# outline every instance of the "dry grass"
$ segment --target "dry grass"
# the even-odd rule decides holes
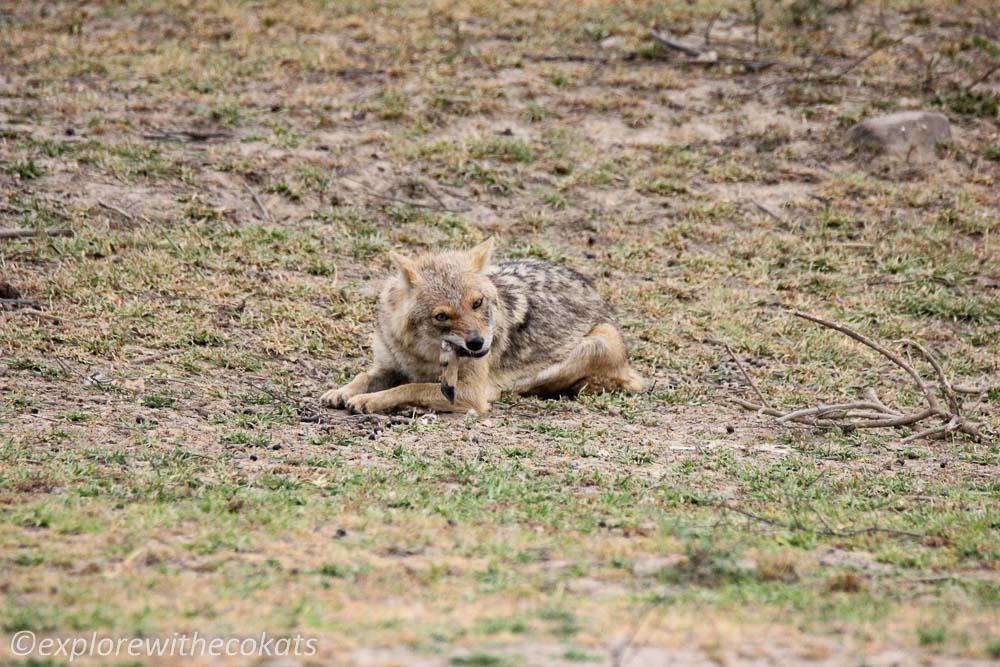
[[[969,35],[989,35],[988,4],[892,3],[823,15],[813,3],[766,7],[758,53],[746,3],[558,3],[192,2],[0,3],[0,227],[70,227],[73,236],[0,240],[0,277],[36,304],[0,315],[0,631],[236,634],[301,632],[321,638],[322,656],[345,663],[568,664],[607,656],[635,630],[637,649],[686,651],[738,664],[765,650],[787,663],[824,659],[840,664],[885,650],[988,658],[998,647],[1000,450],[995,440],[897,444],[906,432],[850,433],[775,428],[726,401],[753,395],[722,343],[731,345],[774,406],[858,396],[868,385],[898,402],[920,402],[902,376],[863,347],[785,315],[777,303],[835,318],[882,340],[913,338],[932,347],[959,383],[997,383],[1000,347],[997,76],[963,92],[994,57]],[[507,399],[486,419],[303,422],[300,408],[365,365],[376,283],[392,247],[417,251],[470,246],[492,234],[503,257],[534,255],[569,264],[594,277],[621,316],[640,369],[657,383],[650,394],[559,402]],[[859,159],[843,144],[844,127],[866,114],[916,107],[942,108],[954,122],[956,139],[932,160]],[[720,53],[780,63],[763,71],[684,64],[647,39],[654,20],[694,45],[718,11],[711,38]],[[988,432],[1000,429],[1000,390],[995,387],[981,405]],[[868,526],[920,533],[922,540],[883,532],[837,538],[835,532]],[[841,71],[882,46],[840,79],[817,74]],[[726,503],[768,521],[723,510]]]

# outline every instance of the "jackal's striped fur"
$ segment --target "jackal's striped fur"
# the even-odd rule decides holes
[[[326,392],[321,399],[326,406],[345,407],[354,412],[386,412],[405,405],[444,411],[486,411],[504,389],[539,396],[574,395],[580,392],[639,391],[645,383],[630,366],[622,335],[609,307],[587,279],[574,270],[533,259],[517,260],[490,265],[492,239],[468,251],[439,253],[414,259],[392,254],[398,273],[387,280],[380,297],[377,329],[373,337],[374,365],[343,387]],[[448,340],[461,354],[454,404],[445,398],[439,386],[441,340]]]

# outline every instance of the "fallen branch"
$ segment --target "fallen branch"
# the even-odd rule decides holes
[[[68,228],[32,229],[30,228],[4,228],[0,230],[0,240],[7,239],[11,239],[37,237],[58,237],[73,236],[73,231]]]
[[[925,382],[914,367],[897,354],[870,338],[844,325],[797,310],[790,310],[791,314],[844,334],[877,352],[908,374],[922,394],[927,405],[925,409],[905,412],[892,408],[879,399],[873,388],[869,388],[864,395],[866,400],[781,411],[770,407],[741,367],[741,370],[760,400],[759,404],[736,398],[732,400],[740,406],[775,418],[778,424],[794,423],[823,428],[840,428],[846,432],[861,429],[915,427],[929,419],[941,422],[911,434],[902,440],[903,444],[926,438],[940,438],[952,433],[963,433],[974,438],[982,437],[982,424],[967,417],[963,406],[957,396],[958,391],[974,388],[953,386],[936,357],[930,350],[915,341],[904,339],[898,342],[917,350],[936,372],[937,384]],[[943,407],[939,398],[943,398],[948,407]],[[962,391],[962,393],[983,393],[985,392]]]
[[[877,526],[869,526],[861,528],[844,530],[838,530],[830,528],[809,528],[798,523],[786,523],[757,514],[726,503],[716,505],[723,509],[743,516],[750,519],[786,530],[794,531],[799,530],[808,530],[817,534],[825,536],[844,538],[867,534],[875,534],[879,533],[899,537],[907,537],[921,539],[927,536],[921,533]]]
[[[784,224],[788,221],[783,216],[767,205],[755,199],[750,199],[751,203],[757,208],[778,222]]]
[[[714,50],[702,50],[679,41],[668,34],[654,27],[649,33],[651,38],[659,44],[669,49],[683,53],[691,58],[682,62],[688,65],[704,65],[711,66],[717,64],[735,64],[743,67],[750,72],[758,72],[780,63],[773,61],[765,61],[729,56],[721,56]],[[706,29],[706,38],[705,43],[707,48],[709,42],[708,38],[714,19]]]
[[[611,667],[623,667],[627,664],[626,655],[634,646],[640,630],[646,621],[659,604],[655,599],[645,604],[635,617],[630,631],[621,643],[610,650]],[[628,657],[630,661],[634,657],[634,654]]]
[[[792,78],[780,79],[765,83],[754,90],[752,94],[756,94],[770,87],[798,83],[835,83],[877,54],[894,47],[910,37],[918,37],[921,33],[904,35],[873,48],[863,54],[838,71]]]
[[[1000,63],[999,63],[989,69],[979,77],[974,80],[965,87],[964,91],[968,93],[969,92],[978,85],[989,79],[992,75],[1000,70]]]
[[[731,358],[737,366],[742,375],[761,402],[764,407],[770,407],[765,398],[756,385],[732,349],[727,343],[723,343]]]
[[[18,297],[13,298],[0,298],[0,310],[15,310],[21,308],[29,308],[33,307],[38,308],[43,307],[44,303],[38,300]]]
[[[344,176],[340,176],[340,180],[350,183],[365,190],[368,196],[373,198],[416,208],[453,212],[458,211],[444,205],[441,199],[432,193],[429,188],[425,189],[439,202],[436,204],[428,204],[409,199],[396,197],[382,193],[360,181]]]
[[[132,223],[134,220],[134,216],[119,207],[109,204],[101,200],[97,200],[96,203],[101,207],[116,213]]]
[[[606,64],[612,61],[610,58],[601,56],[594,56],[579,54],[532,54],[525,53],[521,54],[521,59],[537,62],[584,62],[602,64]]]
[[[245,189],[251,196],[255,204],[265,219],[269,224],[273,224],[273,218],[261,199],[255,191],[247,184],[243,184]]]
[[[141,136],[146,139],[157,140],[169,140],[199,142],[207,141],[212,139],[227,138],[231,136],[229,133],[223,132],[188,130],[177,129],[179,130],[159,130],[155,132],[145,133]]]
[[[18,315],[34,317],[38,319],[53,322],[58,324],[91,327],[95,327],[95,325],[88,323],[82,323],[64,318],[30,307],[22,307],[9,310],[5,308],[0,308],[0,314],[7,316],[13,316]]]
[[[677,41],[665,33],[652,28],[650,35],[656,42],[668,48],[678,51],[695,58],[703,57],[704,53],[700,50]]]
[[[285,405],[293,409],[300,417],[300,421],[315,421],[318,417],[323,416],[315,408],[293,397],[286,393],[279,393],[263,385],[259,385],[248,379],[243,381],[251,388],[268,396],[277,402]]]

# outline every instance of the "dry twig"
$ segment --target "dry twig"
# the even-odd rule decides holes
[[[213,139],[228,138],[231,134],[224,132],[218,132],[177,129],[173,130],[167,129],[143,134],[143,138],[154,140],[170,140],[179,141],[202,142]]]
[[[750,59],[732,56],[720,55],[714,50],[701,50],[678,41],[668,34],[654,28],[649,33],[651,38],[659,44],[665,47],[686,54],[690,59],[676,61],[688,65],[713,66],[717,64],[733,64],[741,66],[748,72],[758,72],[782,63],[774,61]]]
[[[891,49],[911,37],[919,37],[919,34],[908,34],[877,46],[866,52],[841,69],[832,73],[812,74],[802,77],[796,77],[776,80],[765,83],[754,90],[753,95],[771,87],[799,83],[833,83],[838,81],[866,62],[880,52]]]
[[[38,319],[49,321],[59,324],[67,325],[80,326],[95,327],[95,325],[70,320],[33,308],[21,308],[14,310],[6,310],[0,307],[0,313],[12,316],[17,315],[32,316]]]
[[[425,188],[432,197],[437,200],[437,204],[429,204],[413,200],[388,195],[378,191],[362,182],[342,175],[340,179],[363,189],[369,197],[385,201],[418,208],[454,212],[458,210],[445,206],[441,198],[431,191],[431,189],[424,184]]]
[[[122,208],[109,204],[101,200],[97,200],[96,203],[101,207],[116,213],[130,222],[134,221],[134,216],[133,216]]]
[[[674,39],[666,33],[654,29],[650,31],[650,35],[657,43],[674,50],[679,51],[694,58],[701,57],[704,53],[700,50],[682,43]]]
[[[0,240],[35,237],[42,237],[40,236],[51,237],[70,236],[74,233],[71,229],[65,228],[35,229],[27,228],[2,228],[0,231]]]
[[[22,308],[39,308],[44,306],[44,302],[34,299],[17,297],[15,298],[0,298],[0,311],[6,310],[10,311]]]
[[[258,208],[267,223],[273,224],[273,219],[270,213],[257,193],[248,185],[244,183],[244,187],[251,196],[255,204]]]
[[[769,206],[755,199],[750,199],[751,203],[757,208],[778,222],[784,224],[788,221],[779,213]]]
[[[742,375],[761,402],[762,406],[769,408],[768,402],[758,388],[728,343],[723,343],[732,360],[735,362]]]
[[[750,519],[785,530],[810,530],[820,535],[843,538],[852,537],[860,535],[881,533],[886,535],[900,537],[908,537],[920,539],[927,536],[921,533],[877,526],[869,526],[861,528],[842,530],[825,527],[821,529],[809,528],[797,523],[786,523],[745,510],[727,503],[719,503],[717,507],[738,514]],[[825,519],[821,519],[825,525]]]
[[[927,407],[921,410],[902,412],[886,405],[870,387],[866,392],[865,400],[803,408],[787,412],[771,408],[757,389],[751,384],[761,402],[757,404],[737,398],[732,400],[742,407],[775,417],[778,424],[795,423],[824,428],[839,428],[849,431],[860,429],[914,427],[927,420],[940,422],[903,438],[901,442],[906,443],[925,438],[941,437],[954,432],[963,433],[976,438],[982,437],[982,425],[965,415],[966,411],[957,396],[959,390],[951,384],[938,360],[930,350],[915,341],[904,339],[898,342],[917,350],[934,369],[937,379],[936,383],[926,383],[914,367],[897,354],[870,338],[846,326],[797,310],[790,310],[793,315],[844,334],[877,352],[907,373],[924,396]],[[944,398],[947,407],[942,405],[939,398]],[[960,386],[961,391],[974,388]],[[961,393],[983,393],[969,391]]]

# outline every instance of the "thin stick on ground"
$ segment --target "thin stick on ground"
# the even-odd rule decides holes
[[[679,41],[674,38],[669,34],[654,27],[649,34],[655,42],[669,49],[683,53],[691,59],[676,62],[691,65],[699,65],[712,66],[716,64],[725,63],[741,65],[748,71],[755,72],[771,67],[780,63],[773,61],[764,61],[732,56],[720,55],[712,50],[702,50]]]
[[[760,391],[751,377],[747,372],[731,347],[728,343],[723,343],[731,358],[737,366],[743,377],[761,402],[762,405],[769,408],[768,402]]]
[[[121,208],[107,203],[101,200],[97,200],[97,204],[101,207],[116,213],[131,222],[135,220],[134,216],[129,213]]]
[[[784,224],[787,222],[785,218],[772,208],[755,199],[750,199],[751,203],[760,210],[780,223]]]
[[[44,312],[35,308],[22,308],[15,310],[5,310],[0,307],[0,315],[5,316],[29,316],[59,324],[76,326],[81,327],[96,328],[96,325],[70,320]]]
[[[142,134],[143,138],[154,140],[168,140],[181,141],[202,142],[214,139],[229,138],[231,134],[224,132],[217,132],[179,129],[174,130],[166,129]]]
[[[664,32],[653,29],[650,34],[654,41],[668,48],[678,51],[695,58],[701,57],[704,53],[697,48],[689,46],[674,39]]]
[[[0,231],[0,240],[36,237],[57,237],[72,236],[73,232],[71,229],[65,228],[35,229],[27,228],[2,228]]]
[[[270,213],[257,193],[247,184],[243,184],[245,189],[251,196],[255,204],[264,218],[269,224],[273,224],[273,219]]]
[[[915,348],[934,369],[937,379],[936,384],[925,382],[915,368],[900,356],[879,343],[847,326],[797,310],[790,310],[791,314],[841,333],[874,350],[907,373],[924,397],[927,407],[921,410],[903,411],[891,407],[879,399],[874,389],[868,388],[865,393],[866,400],[815,406],[783,411],[770,407],[757,388],[751,384],[760,401],[759,405],[736,397],[733,401],[744,408],[775,417],[778,424],[796,423],[823,428],[839,428],[846,431],[862,429],[914,427],[928,420],[940,422],[917,431],[902,440],[903,444],[922,439],[943,437],[951,433],[962,433],[977,438],[982,437],[982,425],[965,415],[955,390],[935,355],[926,347],[907,338],[899,343]],[[947,408],[942,407],[938,394],[946,400]]]
[[[782,529],[794,531],[807,529],[820,535],[843,538],[861,535],[879,533],[892,536],[922,539],[927,536],[921,533],[877,526],[868,526],[861,528],[842,530],[838,530],[826,527],[821,529],[813,528],[808,528],[796,522],[787,523],[751,512],[727,503],[719,503],[718,507],[756,521]],[[821,522],[826,523],[822,517]]]
[[[866,52],[838,71],[830,73],[810,75],[776,80],[765,83],[754,90],[754,94],[775,86],[797,83],[835,83],[879,53],[890,49],[910,38],[919,38],[921,34],[907,34],[875,47]]]
[[[624,667],[631,658],[626,658],[627,654],[634,646],[639,633],[641,629],[658,605],[658,602],[650,602],[645,604],[635,617],[629,632],[624,641],[610,651],[611,667]]]
[[[396,197],[379,192],[373,188],[360,181],[344,176],[339,176],[341,180],[352,184],[365,190],[368,196],[377,199],[400,204],[417,208],[455,212],[456,210],[444,206],[439,197],[432,195],[439,202],[436,204],[428,204],[414,200]],[[426,189],[430,192],[429,188]]]

